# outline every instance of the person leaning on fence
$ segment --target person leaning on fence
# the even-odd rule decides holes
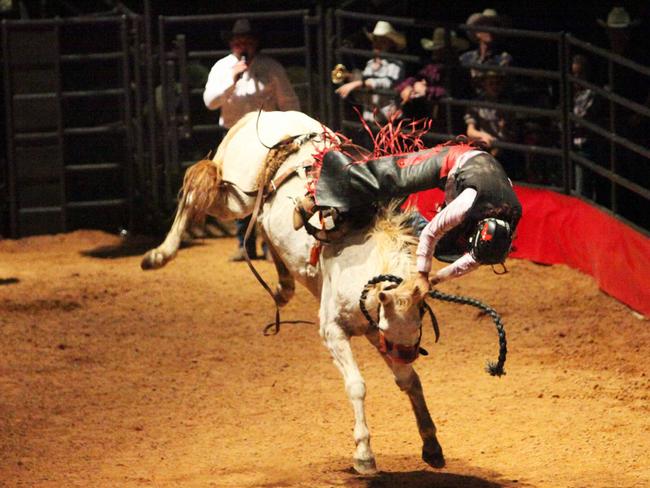
[[[522,213],[522,207],[503,168],[493,156],[482,149],[480,143],[471,143],[462,135],[452,141],[420,151],[354,162],[340,151],[332,150],[324,155],[320,172],[310,194],[297,204],[293,225],[297,229],[304,225],[316,211],[325,212],[335,222],[367,213],[374,205],[432,188],[444,189],[445,195],[445,206],[422,230],[417,251],[418,283],[422,290],[429,290],[430,286],[465,274],[476,269],[482,264],[496,264],[504,262],[510,250],[514,233]],[[434,254],[437,259],[452,263],[429,277]],[[326,239],[338,230],[334,228],[331,232],[317,231],[314,237]]]
[[[364,104],[363,119],[369,122],[375,122],[376,115],[381,119],[389,119],[396,109],[395,98],[391,91],[397,83],[404,78],[404,65],[400,60],[392,59],[385,54],[402,50],[406,47],[406,37],[395,29],[389,22],[378,21],[371,33],[366,33],[372,44],[374,57],[368,60],[362,74],[362,79],[349,81],[338,88],[335,92],[344,99],[356,90],[365,89],[370,92],[370,99],[369,103]],[[377,108],[378,113],[374,114]]]
[[[592,89],[583,86],[578,82],[573,82],[572,87],[572,113],[577,117],[600,126],[603,126],[603,108],[602,99],[596,95]],[[572,149],[579,155],[595,163],[600,154],[605,154],[603,148],[599,148],[592,132],[578,124],[573,124],[571,136]],[[584,170],[580,164],[575,164],[575,188],[578,195],[586,196],[596,201],[596,188],[593,174]],[[590,65],[586,56],[577,53],[571,60],[571,75],[579,80],[590,81]]]
[[[460,65],[468,67],[473,64],[492,66],[510,66],[513,62],[512,56],[507,52],[501,49],[498,37],[494,34],[487,32],[473,30],[467,32],[469,39],[474,43],[478,44],[477,48],[464,53],[459,57]],[[498,14],[494,9],[485,9],[482,13],[472,13],[466,21],[467,26],[477,27],[481,26],[492,27],[504,27],[506,23],[503,17]],[[470,75],[476,94],[480,94],[482,90],[482,85],[481,80],[485,72],[481,70],[470,67]]]
[[[640,19],[634,18],[622,7],[613,7],[605,20],[597,19],[598,24],[603,27],[608,38],[611,51],[646,67],[650,67],[650,54],[647,44],[647,26],[643,26]],[[650,77],[637,71],[613,62],[613,86],[608,82],[605,89],[650,109]],[[615,110],[613,120],[615,133],[638,145],[649,148],[650,118],[622,104],[614,103]],[[616,147],[617,173],[646,188],[650,188],[650,173],[648,169],[648,158],[618,143]],[[618,202],[623,215],[632,217],[636,223],[646,226],[650,226],[650,213],[637,211],[638,207],[647,204],[647,200],[621,190],[618,195]],[[638,220],[637,214],[644,220]]]
[[[449,95],[445,83],[445,78],[454,74],[454,67],[446,57],[446,49],[445,28],[439,27],[434,30],[432,37],[421,39],[422,48],[431,53],[431,60],[420,69],[416,75],[407,78],[396,86],[395,90],[400,94],[402,117],[406,119],[416,120],[424,118],[432,118],[435,127],[441,128],[442,122],[437,101],[441,98]],[[453,30],[448,33],[453,52],[464,51],[469,45],[467,40],[458,37]],[[454,83],[458,82],[454,78]]]
[[[262,109],[269,111],[300,110],[300,103],[282,65],[272,58],[260,52],[260,34],[252,28],[248,19],[239,19],[234,24],[232,31],[223,34],[223,38],[228,42],[231,53],[216,62],[210,71],[203,95],[205,106],[210,110],[220,110],[220,124],[229,130],[245,113]],[[237,220],[237,235],[239,243],[238,250],[231,260],[238,261],[244,260],[244,235],[250,218]],[[249,256],[253,259],[257,256],[254,231],[245,246]]]
[[[515,121],[510,112],[494,108],[481,106],[478,104],[468,107],[464,118],[466,126],[467,136],[471,139],[476,139],[481,141],[492,155],[500,158],[510,176],[519,173],[519,169],[515,156],[510,152],[506,152],[494,146],[496,141],[512,141],[516,132],[514,125]],[[477,96],[475,100],[496,103],[511,103],[511,99],[504,94],[505,78],[501,73],[494,71],[487,71],[481,78],[482,93]]]

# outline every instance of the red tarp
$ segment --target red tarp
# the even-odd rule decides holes
[[[650,290],[645,273],[650,272],[650,239],[602,211],[578,199],[551,191],[516,186],[515,190],[523,206],[523,215],[518,227],[511,257],[526,259],[547,264],[562,263],[593,276],[602,290],[650,318]],[[443,202],[443,193],[438,190],[429,190],[411,196],[406,204],[414,204],[427,219],[433,218],[436,204]]]

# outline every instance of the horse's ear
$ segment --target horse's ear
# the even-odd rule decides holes
[[[420,287],[416,284],[413,288],[411,292],[411,297],[413,301],[417,303],[418,302],[423,299],[423,293]]]
[[[382,291],[378,293],[378,298],[382,305],[386,306],[392,303],[393,299],[392,295],[383,291]]]

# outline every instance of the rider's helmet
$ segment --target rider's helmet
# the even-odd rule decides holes
[[[487,218],[480,221],[469,241],[470,247],[470,252],[476,261],[482,264],[496,264],[504,262],[510,250],[512,243],[512,234],[510,224],[503,220],[495,218]]]

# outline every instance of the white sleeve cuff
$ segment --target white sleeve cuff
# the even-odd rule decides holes
[[[420,272],[429,273],[431,270],[432,263],[432,259],[431,257],[423,256],[417,256],[417,271]]]

